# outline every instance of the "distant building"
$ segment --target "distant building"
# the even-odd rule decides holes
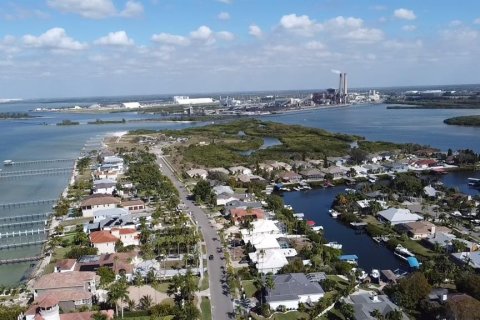
[[[112,209],[116,208],[120,203],[120,199],[110,196],[100,194],[96,194],[88,197],[81,202],[80,207],[81,208],[83,217],[93,217],[95,212],[100,211],[98,210]]]
[[[56,264],[54,268],[54,272],[61,273],[67,272],[71,272],[75,270],[76,262],[78,262],[74,259],[63,259],[59,261]]]
[[[138,102],[125,102],[121,104],[123,105],[122,106],[127,109],[137,109],[142,108],[141,104]]]
[[[232,221],[236,224],[247,219],[257,220],[260,219],[264,219],[265,217],[265,211],[259,208],[249,208],[245,209],[239,208],[232,208],[234,209],[230,209],[230,213]]]
[[[213,99],[211,98],[191,98],[188,96],[174,96],[174,103],[176,104],[183,105],[187,105],[206,104],[210,104],[214,103]]]
[[[313,304],[319,301],[325,294],[323,289],[318,282],[311,282],[304,273],[291,273],[289,274],[275,275],[274,280],[275,286],[271,289],[267,289],[266,300],[272,309],[276,310],[278,307],[283,306],[287,309],[297,309],[299,304],[300,303]]]
[[[389,208],[389,209],[378,212],[378,215],[383,221],[388,222],[392,225],[394,225],[402,223],[409,223],[424,219],[422,217],[416,214],[412,214],[408,209],[393,208]]]

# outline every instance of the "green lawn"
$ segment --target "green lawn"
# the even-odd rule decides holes
[[[336,286],[335,286],[337,290],[340,290],[345,288],[348,284],[349,283],[340,277],[336,275],[327,275],[327,279],[328,279],[332,280],[336,282]]]
[[[201,291],[205,290],[209,288],[209,280],[208,275],[204,275],[204,276],[203,280],[199,283],[199,291]]]
[[[241,283],[245,291],[246,297],[249,298],[253,297],[255,293],[257,290],[255,286],[253,284],[253,280],[242,280]]]
[[[170,285],[170,282],[162,282],[157,284],[154,286],[154,290],[155,289],[160,292],[165,293],[167,293],[169,285]]]
[[[270,318],[267,319],[271,320],[294,320],[301,319],[303,318],[308,319],[308,314],[299,312],[297,311],[290,311],[292,312],[280,313],[276,313]],[[260,316],[260,315],[252,314],[253,319],[262,320],[267,318]]]
[[[209,298],[207,297],[202,297],[201,306],[201,314],[202,320],[212,320],[211,308],[211,304]]]
[[[84,217],[70,220],[61,221],[60,224],[60,225],[65,226],[69,226],[81,224],[88,222],[92,219],[90,218],[82,218]]]

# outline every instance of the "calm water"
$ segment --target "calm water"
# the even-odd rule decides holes
[[[325,236],[328,241],[337,241],[343,245],[342,249],[344,254],[356,254],[359,258],[358,265],[369,273],[372,268],[381,269],[390,269],[394,270],[398,268],[406,270],[407,266],[404,261],[396,257],[391,250],[389,250],[384,246],[376,243],[366,234],[358,234],[354,230],[331,217],[328,212],[337,194],[344,192],[345,187],[340,186],[324,189],[316,189],[305,191],[300,191],[286,192],[283,196],[285,203],[291,205],[296,212],[301,212],[305,214],[305,219],[312,220],[324,227]],[[379,259],[380,255],[383,258]]]
[[[318,110],[306,112],[262,117],[262,119],[286,123],[322,128],[332,131],[360,135],[372,140],[382,140],[396,142],[413,142],[435,146],[444,150],[449,149],[469,148],[480,152],[480,128],[457,127],[444,125],[443,120],[448,117],[473,114],[480,114],[480,110],[387,110],[384,105],[367,105],[353,107]],[[162,118],[156,115],[141,115],[135,113],[93,114],[32,113],[40,118],[24,120],[8,120],[0,121],[0,160],[9,159],[16,161],[62,158],[77,158],[84,144],[91,138],[102,137],[109,133],[141,128],[162,129],[179,129],[199,124],[156,122],[139,122],[122,124],[100,125],[56,126],[55,124],[65,119],[77,121],[83,124],[97,119],[108,120]],[[344,246],[344,253],[356,253],[360,258],[360,265],[368,270],[372,267],[383,268],[393,268],[404,265],[401,261],[396,259],[391,252],[375,243],[366,235],[355,235],[353,231],[332,219],[327,212],[336,193],[344,188],[334,188],[325,190],[315,190],[304,192],[292,192],[285,195],[285,200],[297,210],[326,228],[326,235],[329,240],[341,242]],[[69,174],[48,176],[46,175],[14,179],[0,179],[0,203],[6,203],[58,198],[69,180]],[[78,105],[90,105],[97,102],[111,103],[119,98],[92,98],[77,100],[72,99],[61,101],[27,101],[0,105],[0,112],[15,111],[26,111],[39,107],[56,107]],[[0,284],[10,284],[19,282],[30,263],[0,267]],[[0,258],[9,258],[39,254],[39,246],[0,251]],[[45,212],[52,209],[47,205],[13,210],[0,210],[0,217]],[[477,192],[465,187],[464,177],[454,178],[449,175],[442,178],[447,185],[458,185],[462,191]],[[41,168],[39,165],[26,167],[0,168],[7,170],[33,170]],[[265,148],[279,143],[265,138]],[[138,97],[121,99],[125,101],[142,101]],[[6,243],[7,239],[0,239],[0,244]],[[382,259],[378,259],[378,254],[383,254]]]

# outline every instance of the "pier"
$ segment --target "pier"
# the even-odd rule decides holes
[[[0,259],[0,265],[13,264],[26,262],[42,260],[41,259],[44,257],[40,255],[37,256],[33,256],[20,258],[6,259]]]
[[[69,173],[73,171],[73,168],[51,168],[47,169],[30,170],[14,171],[5,171],[0,173],[0,178],[13,178],[29,176],[41,175],[45,175],[64,174]]]
[[[7,238],[23,236],[35,235],[40,234],[48,233],[50,229],[46,228],[38,228],[36,229],[25,230],[19,231],[14,231],[10,232],[0,233],[0,239]],[[0,247],[1,249],[1,245]]]
[[[57,199],[45,199],[43,200],[38,200],[22,202],[10,203],[0,203],[0,209],[8,209],[24,207],[41,205],[50,204],[54,205],[57,201]],[[0,220],[3,219],[5,218],[0,218]]]
[[[35,219],[48,217],[53,212],[45,212],[47,213],[42,213],[26,215],[10,216],[4,217],[0,217],[0,224],[6,224],[7,221],[27,221],[31,219]]]
[[[44,164],[59,163],[72,162],[72,163],[76,160],[74,159],[48,159],[44,160],[40,160],[24,161],[11,161],[13,162],[9,165],[12,166],[33,165]]]
[[[25,242],[13,243],[2,245],[0,245],[0,250],[4,250],[9,249],[21,247],[30,246],[43,244],[47,242],[47,240],[37,240],[33,241],[29,241]]]
[[[48,220],[34,220],[32,221],[26,221],[11,223],[0,224],[0,229],[4,229],[13,228],[21,226],[26,226],[31,225],[42,224],[46,225]]]

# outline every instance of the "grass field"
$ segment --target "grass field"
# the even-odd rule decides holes
[[[202,320],[212,320],[211,308],[211,304],[209,298],[207,297],[202,297],[201,304],[200,303],[201,309],[201,314]]]
[[[254,296],[254,295],[257,290],[255,286],[253,284],[253,280],[242,280],[241,283],[245,291],[246,297],[250,298]]]

